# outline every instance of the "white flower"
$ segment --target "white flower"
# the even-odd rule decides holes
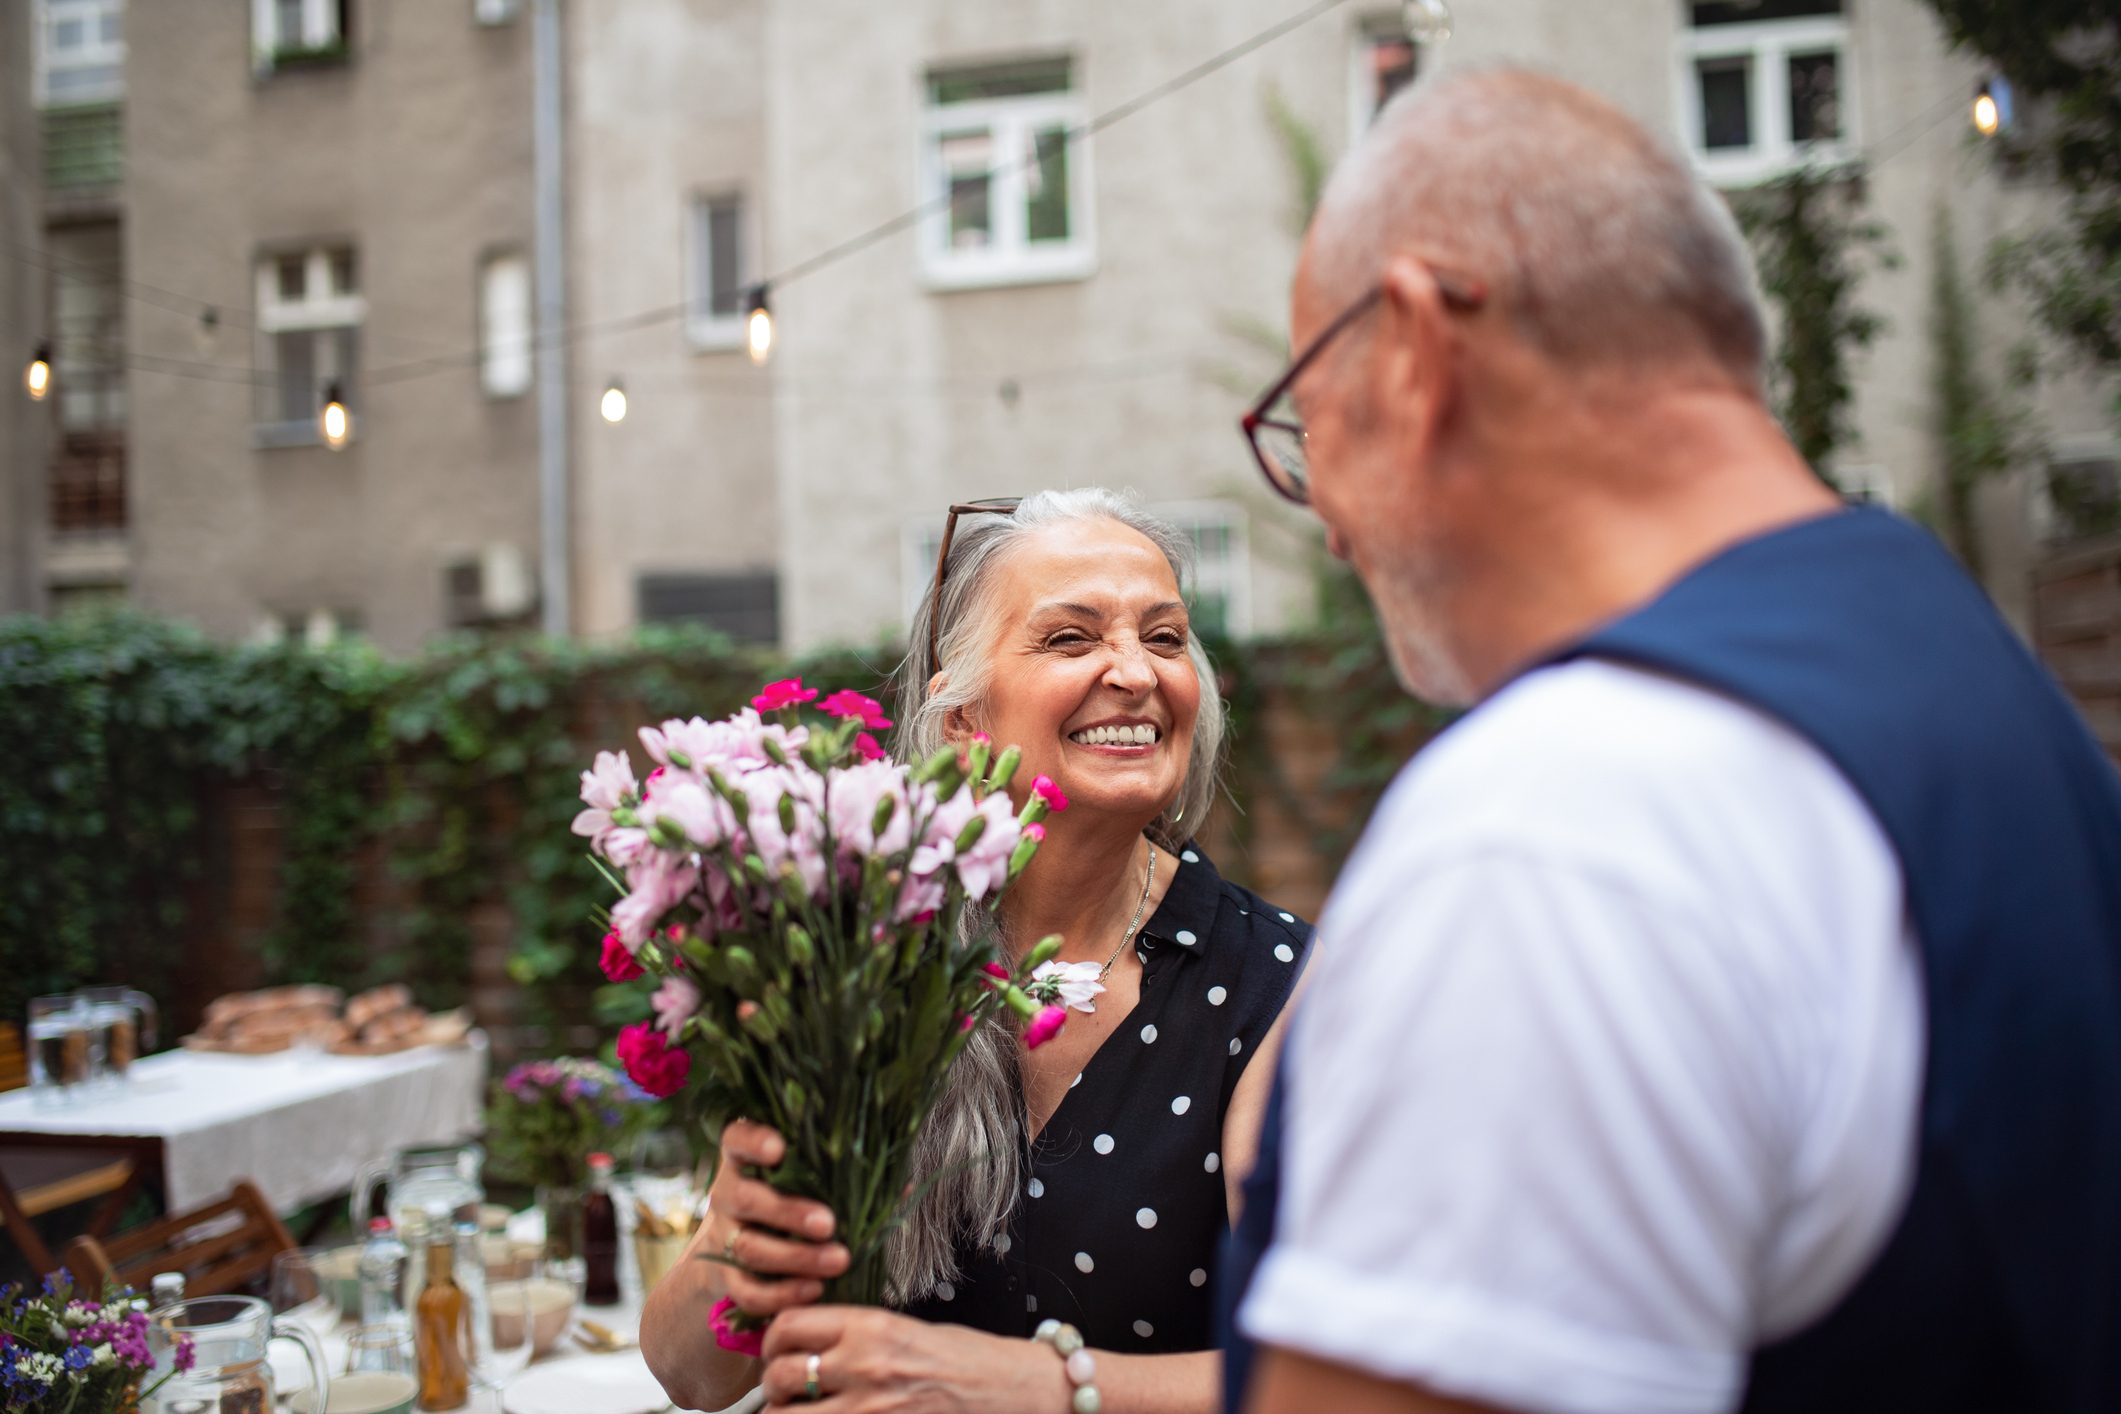
[[[115,1354],[112,1346],[108,1341],[95,1346],[92,1351],[92,1360],[94,1365],[99,1368],[108,1367],[115,1363]]]
[[[1028,992],[1037,999],[1049,1003],[1057,1000],[1066,1007],[1088,1013],[1094,1012],[1093,998],[1106,990],[1101,980],[1102,968],[1095,962],[1065,963],[1055,960],[1042,964],[1033,971]]]

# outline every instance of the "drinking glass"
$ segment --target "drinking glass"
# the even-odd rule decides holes
[[[543,1314],[549,1319],[549,1306],[543,1299],[544,1282],[540,1277],[494,1282],[487,1288],[488,1338],[480,1343],[475,1372],[480,1382],[497,1390],[529,1364],[534,1354]]]
[[[370,1325],[357,1328],[348,1337],[345,1373],[334,1381],[328,1414],[413,1414],[418,1391],[417,1353],[411,1332],[394,1325]]]
[[[34,997],[30,1004],[28,1020],[30,1074],[33,1102],[45,1108],[70,1104],[78,1098],[96,1069],[92,1052],[92,1031],[88,1010],[74,993]]]
[[[269,1291],[273,1310],[277,1315],[298,1320],[320,1334],[330,1331],[340,1320],[343,1308],[341,1292],[319,1267],[318,1258],[325,1254],[319,1248],[277,1253],[272,1260]]]

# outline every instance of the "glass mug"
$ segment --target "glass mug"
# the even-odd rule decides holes
[[[28,1031],[32,1102],[43,1107],[63,1106],[77,1100],[94,1074],[93,1033],[89,1010],[75,994],[37,996],[29,1002]]]
[[[193,1342],[193,1362],[189,1371],[173,1374],[154,1392],[153,1414],[272,1414],[278,1406],[272,1371],[265,1352],[270,1339],[292,1339],[301,1346],[311,1377],[304,1402],[289,1401],[292,1407],[314,1411],[329,1409],[331,1385],[318,1336],[302,1321],[275,1317],[266,1302],[246,1296],[218,1296],[191,1299],[156,1309],[148,1333],[158,1372],[173,1370],[177,1341],[187,1337]]]

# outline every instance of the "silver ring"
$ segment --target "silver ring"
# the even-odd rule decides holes
[[[740,1266],[736,1252],[736,1245],[740,1229],[733,1228],[722,1249],[722,1255],[725,1262],[732,1266]]]
[[[814,1402],[821,1398],[822,1390],[820,1382],[821,1354],[814,1351],[807,1356],[805,1365],[806,1375],[804,1390],[805,1399]]]

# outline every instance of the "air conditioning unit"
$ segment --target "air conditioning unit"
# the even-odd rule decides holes
[[[473,6],[475,19],[482,26],[497,26],[509,23],[516,19],[520,12],[521,0],[474,0]]]
[[[490,543],[475,556],[452,561],[444,571],[447,620],[451,626],[466,627],[508,622],[524,617],[534,608],[537,596],[535,578],[524,552],[512,543]]]

